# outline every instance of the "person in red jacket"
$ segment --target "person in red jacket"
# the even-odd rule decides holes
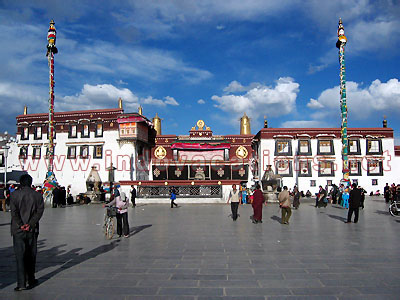
[[[253,194],[253,199],[252,203],[253,211],[252,221],[254,224],[261,223],[262,223],[262,209],[264,201],[264,197],[262,192],[260,189],[260,185],[258,184],[257,183],[256,188]]]

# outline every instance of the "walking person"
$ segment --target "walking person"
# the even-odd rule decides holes
[[[262,223],[262,210],[264,201],[264,197],[262,191],[259,189],[261,188],[259,184],[256,184],[256,188],[253,194],[253,199],[252,203],[253,211],[252,221],[254,224],[261,223]]]
[[[35,278],[35,270],[37,250],[37,241],[39,233],[39,223],[44,211],[44,202],[41,194],[36,192],[31,188],[32,182],[32,176],[25,174],[20,177],[20,188],[10,195],[11,221],[11,233],[13,237],[13,244],[17,267],[17,287],[13,290],[20,291],[34,287],[39,282]]]
[[[135,198],[136,200],[136,190],[134,186],[135,185],[131,185],[131,191],[130,189],[131,197],[132,207],[136,207]]]
[[[386,203],[389,203],[390,197],[390,188],[387,182],[386,185],[384,188],[384,198]]]
[[[171,207],[172,209],[174,206],[177,207],[179,206],[174,202],[176,199],[176,192],[174,187],[173,186],[170,193]]]
[[[236,186],[234,183],[232,186],[232,189],[229,195],[227,203],[231,202],[231,207],[232,217],[233,221],[236,221],[238,217],[238,209],[240,202],[241,194],[237,188],[236,190]],[[254,197],[253,200],[254,202]]]
[[[349,198],[349,208],[348,212],[347,221],[344,223],[351,223],[351,220],[353,212],[355,213],[354,223],[358,223],[359,211],[360,203],[362,194],[360,189],[358,189],[356,184],[354,182],[352,185],[352,190],[350,191]]]
[[[125,238],[129,238],[129,232],[128,213],[128,209],[129,203],[125,194],[119,190],[120,186],[117,182],[114,188],[114,199],[110,202],[109,202],[107,206],[110,206],[115,205],[117,209],[116,220],[117,218],[117,233],[119,237],[121,237],[123,232]]]
[[[293,191],[294,197],[293,203],[293,207],[296,209],[298,209],[300,204],[300,199],[301,193],[299,191],[297,186],[296,185]]]
[[[282,191],[279,193],[278,198],[279,203],[281,210],[281,224],[284,224],[289,225],[289,220],[291,216],[292,212],[291,211],[291,207],[290,194],[289,194],[287,186],[284,186]]]

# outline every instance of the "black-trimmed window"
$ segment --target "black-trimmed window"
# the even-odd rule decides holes
[[[89,146],[85,145],[86,146],[80,146],[80,158],[88,158],[89,154]]]
[[[19,158],[26,159],[28,155],[28,147],[26,146],[22,146],[20,149],[19,154]]]
[[[334,163],[333,161],[319,161],[318,166],[318,176],[320,177],[331,176],[335,176]]]
[[[292,161],[288,160],[277,160],[275,163],[276,170],[276,174],[280,175],[283,177],[292,177],[293,175]]]
[[[88,123],[84,123],[83,125],[82,123],[81,133],[81,137],[84,138],[89,138],[90,136],[90,127]]]
[[[75,159],[76,157],[76,146],[68,146],[67,157],[69,159]]]
[[[367,167],[367,175],[370,176],[383,176],[383,162],[379,160],[368,160]]]
[[[97,159],[101,159],[103,156],[103,145],[95,145],[94,147],[93,158]]]
[[[366,143],[367,147],[366,152],[367,155],[371,155],[382,154],[382,140],[380,139],[367,139]]]
[[[40,159],[41,157],[41,147],[33,147],[32,158],[35,159]]]
[[[320,155],[333,155],[335,154],[334,149],[333,140],[321,139],[319,140],[318,141],[317,154]]]
[[[42,139],[42,126],[35,126],[34,129],[34,138],[35,140],[39,140]]]
[[[298,141],[298,155],[312,155],[311,144],[311,140],[307,139],[302,139]]]
[[[96,126],[95,137],[103,137],[103,124],[102,122],[98,122],[97,124],[96,122]]]
[[[282,155],[287,156],[291,156],[292,154],[292,141],[290,140],[276,140],[275,143],[275,156]]]
[[[348,154],[355,155],[361,155],[360,139],[349,139],[348,142]]]
[[[21,128],[21,140],[28,140],[29,138],[29,127],[25,126]]]
[[[70,124],[69,127],[68,137],[71,138],[76,138],[77,136],[77,125],[75,124]]]
[[[5,167],[5,154],[4,153],[0,153],[0,167]]]
[[[349,163],[349,175],[352,176],[361,176],[361,162],[356,160],[349,160],[348,165]]]
[[[300,160],[298,163],[299,168],[298,171],[298,177],[311,177],[312,175],[311,161],[304,160]]]

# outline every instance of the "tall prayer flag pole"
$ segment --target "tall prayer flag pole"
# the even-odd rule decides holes
[[[53,189],[57,184],[53,170],[54,158],[54,132],[55,134],[54,125],[54,54],[58,53],[58,49],[56,47],[56,30],[54,24],[55,24],[54,20],[51,20],[47,36],[47,51],[46,55],[48,59],[49,71],[49,117],[48,136],[49,140],[48,157],[48,167],[46,179],[44,184],[44,188],[45,192],[44,194],[45,198],[49,198]]]
[[[344,56],[345,52],[345,47],[347,40],[346,36],[344,34],[344,28],[340,17],[339,24],[337,33],[338,35],[338,39],[335,46],[339,49],[340,76],[340,94],[341,98],[340,102],[341,106],[341,116],[342,120],[341,127],[342,151],[342,158],[343,164],[342,168],[343,178],[344,183],[348,184],[349,180],[349,174],[348,151],[348,147],[347,124],[347,112],[346,89],[345,64],[345,60]]]

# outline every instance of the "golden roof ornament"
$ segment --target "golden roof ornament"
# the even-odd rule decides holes
[[[243,117],[240,118],[240,134],[243,135],[251,135],[250,118],[246,115],[245,111]]]
[[[264,116],[264,128],[268,128],[268,123],[267,116]]]
[[[160,119],[157,112],[156,114],[152,121],[154,126],[155,131],[156,129],[157,135],[161,135],[162,134],[161,127],[161,117]]]
[[[384,115],[383,126],[383,128],[387,128],[387,124],[386,115]]]
[[[25,105],[24,107],[23,114],[26,115],[28,114],[28,107]]]
[[[143,115],[143,109],[141,105],[139,105],[138,110],[139,115]]]
[[[198,120],[197,122],[198,130],[204,130],[204,128],[205,124],[203,120]]]
[[[123,101],[121,97],[119,97],[118,101],[118,105],[119,109],[123,109]]]

